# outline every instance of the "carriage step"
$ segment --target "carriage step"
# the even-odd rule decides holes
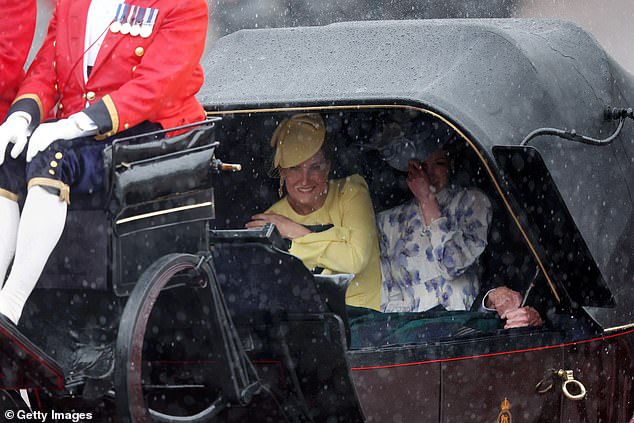
[[[64,388],[64,374],[58,363],[36,345],[19,330],[17,326],[4,316],[0,314],[0,389],[19,389],[45,388],[53,390],[60,390]]]

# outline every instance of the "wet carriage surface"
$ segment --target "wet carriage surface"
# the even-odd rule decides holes
[[[241,31],[219,40],[204,61],[207,82],[199,96],[211,118],[223,118],[185,138],[201,138],[182,151],[175,149],[148,162],[132,150],[113,160],[116,205],[104,211],[90,203],[73,211],[82,231],[66,234],[19,327],[27,338],[16,348],[15,336],[4,336],[3,347],[12,364],[3,359],[4,388],[28,387],[41,408],[93,412],[98,419],[145,421],[419,421],[625,421],[633,415],[633,244],[631,239],[634,127],[626,109],[634,102],[634,79],[613,62],[590,36],[572,24],[556,21],[490,20],[345,23],[323,27]],[[440,133],[455,157],[454,184],[479,188],[492,201],[493,217],[486,250],[480,258],[482,291],[504,284],[522,293],[546,322],[541,327],[503,329],[503,321],[477,308],[460,312],[384,313],[346,308],[343,299],[347,277],[316,277],[292,256],[275,230],[244,231],[245,221],[277,200],[279,181],[270,176],[272,152],[269,141],[278,123],[297,112],[320,112],[336,147],[332,177],[364,176],[377,213],[410,199],[404,173],[390,166],[386,158],[407,151],[407,139],[392,153],[376,148],[376,137],[388,124],[435,142]],[[146,176],[168,175],[156,189]],[[218,162],[241,164],[240,172]],[[539,128],[549,128],[528,139],[526,135]],[[605,117],[607,106],[619,108]]]

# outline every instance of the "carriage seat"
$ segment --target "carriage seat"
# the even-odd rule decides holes
[[[67,217],[66,229],[48,261],[37,288],[114,290],[117,295],[128,295],[141,273],[156,259],[168,253],[181,252],[196,252],[205,247],[207,222],[214,218],[214,201],[211,181],[214,150],[217,145],[214,136],[214,118],[197,124],[192,128],[181,127],[168,129],[190,129],[186,132],[169,138],[161,138],[168,130],[159,131],[116,140],[104,152],[105,181],[104,194],[74,195],[71,191],[71,201]]]

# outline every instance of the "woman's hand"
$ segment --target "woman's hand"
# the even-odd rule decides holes
[[[499,315],[501,319],[506,319],[504,329],[531,326],[539,326],[543,324],[541,317],[537,311],[532,307],[528,306],[520,307],[522,302],[522,296],[518,292],[505,287],[498,287],[490,292],[487,296],[485,305],[489,308],[495,309]]]
[[[430,179],[419,160],[410,160],[408,163],[408,172],[407,183],[410,190],[417,200],[421,209],[426,225],[430,225],[432,221],[437,219],[442,216],[434,191],[430,183]]]
[[[251,229],[252,228],[259,228],[263,226],[267,223],[271,223],[274,224],[282,236],[284,238],[292,240],[303,236],[312,233],[309,229],[300,224],[299,224],[284,216],[273,213],[261,213],[252,216],[251,221],[245,224],[245,228]]]
[[[418,160],[409,160],[408,165],[408,170],[407,183],[410,190],[420,203],[429,201],[430,197],[434,197],[434,193],[432,190],[429,177],[423,168],[422,163]]]

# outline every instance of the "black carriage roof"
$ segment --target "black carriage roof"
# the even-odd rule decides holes
[[[551,127],[571,130],[595,138],[605,138],[615,129],[616,123],[602,120],[606,106],[626,107],[634,105],[634,78],[610,58],[592,36],[572,23],[558,20],[488,19],[448,20],[372,21],[339,23],[326,26],[277,29],[243,30],[219,39],[203,60],[206,81],[198,97],[207,110],[224,110],[367,104],[400,104],[418,106],[436,112],[465,133],[495,169],[494,146],[519,145],[527,134],[538,128]],[[593,258],[616,298],[617,308],[601,318],[605,327],[634,321],[630,305],[634,299],[634,291],[623,292],[623,287],[634,270],[634,241],[629,228],[633,223],[634,161],[633,123],[628,121],[621,136],[609,147],[594,147],[547,136],[538,137],[531,143],[540,153]],[[624,260],[633,262],[625,271],[617,264]]]
[[[479,143],[487,145],[517,143],[533,129],[553,124],[585,131],[596,136],[600,128],[592,122],[600,118],[605,105],[614,105],[621,82],[611,75],[612,65],[603,50],[590,35],[572,23],[553,20],[460,19],[456,20],[427,20],[348,22],[319,27],[251,30],[242,30],[220,39],[203,61],[207,80],[198,97],[208,109],[339,103],[404,102],[431,106],[473,133]],[[631,75],[628,84],[632,90]]]

